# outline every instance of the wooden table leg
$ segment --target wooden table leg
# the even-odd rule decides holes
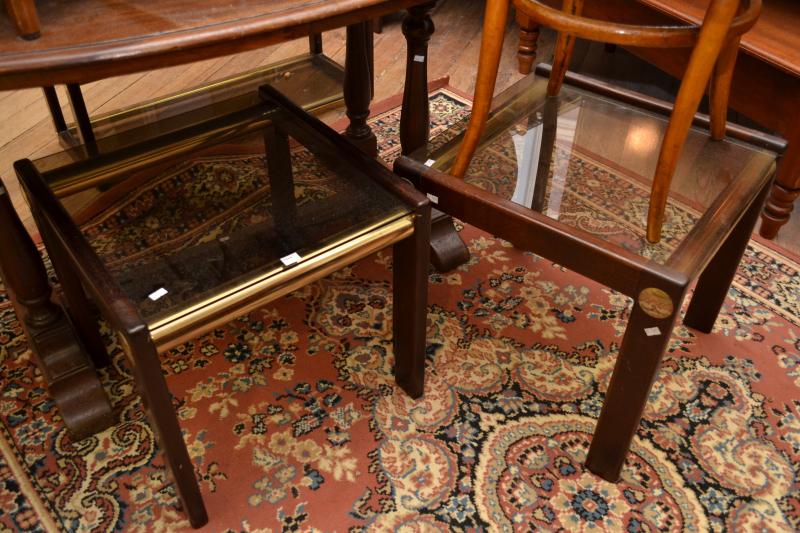
[[[800,195],[800,115],[793,123],[790,130],[786,132],[784,136],[788,142],[788,147],[781,160],[775,182],[764,207],[759,232],[762,237],[773,239],[783,225],[787,223],[793,210],[794,203]]]
[[[348,116],[350,123],[343,135],[369,155],[377,157],[377,139],[367,123],[372,90],[371,69],[369,62],[369,46],[368,39],[373,39],[367,22],[347,26],[346,35],[346,48],[344,82],[344,98]]]
[[[418,210],[413,235],[395,244],[393,251],[393,336],[395,360],[395,378],[398,385],[412,398],[417,398],[423,395],[426,348],[427,300],[430,230],[430,208],[427,206]]]
[[[430,13],[437,3],[430,2],[409,8],[407,15],[403,22],[402,30],[407,42],[407,64],[400,124],[400,137],[403,154],[408,154],[427,144],[429,137],[429,106],[427,88],[427,70],[428,42],[435,29]],[[436,269],[440,271],[451,270],[469,259],[469,251],[454,228],[452,217],[434,208],[431,219],[431,261]]]
[[[767,185],[740,220],[704,270],[698,281],[691,301],[683,320],[684,324],[705,333],[710,333],[726,297],[757,220],[771,186]]]
[[[175,484],[180,501],[192,527],[199,528],[208,523],[208,515],[202,497],[193,465],[184,441],[180,426],[162,370],[158,354],[147,329],[143,327],[132,332],[121,332],[120,338],[131,365],[137,389],[142,398],[142,402],[161,449],[164,454],[167,466]]]
[[[67,316],[62,309],[51,301],[52,290],[48,282],[44,266],[33,242],[18,217],[4,187],[0,184],[0,267],[6,287],[12,297],[18,314],[23,324],[37,364],[44,376],[49,393],[53,398],[68,429],[75,439],[82,439],[106,428],[115,423],[111,407],[88,355]]]
[[[40,25],[34,0],[4,0],[4,2],[8,15],[14,24],[19,34],[23,39],[30,40],[40,37]]]
[[[634,300],[633,307],[619,351],[613,372],[586,460],[586,466],[590,471],[611,482],[618,481],[623,464],[639,425],[652,386],[657,376],[663,354],[669,341],[673,326],[680,312],[681,303],[687,287],[665,282],[650,275],[643,275],[638,295]]]

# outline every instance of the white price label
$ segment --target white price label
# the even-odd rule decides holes
[[[286,266],[290,266],[299,263],[301,260],[301,256],[295,252],[293,253],[281,258],[281,262]]]
[[[167,294],[168,292],[164,287],[160,288],[148,295],[148,298],[152,300],[153,301],[155,301],[161,298]]]
[[[662,335],[661,334],[661,330],[657,327],[650,327],[644,329],[645,334],[649,337]]]

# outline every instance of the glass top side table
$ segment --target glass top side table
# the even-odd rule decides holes
[[[726,141],[712,141],[706,131],[696,128],[691,131],[673,181],[661,243],[649,244],[644,236],[651,180],[670,105],[569,73],[559,97],[546,98],[547,79],[529,76],[496,97],[487,127],[463,181],[445,173],[454,161],[466,122],[453,128],[450,140],[396,161],[395,170],[433,197],[443,211],[601,283],[634,299],[634,304],[587,459],[588,468],[608,480],[617,480],[689,285],[700,278],[683,322],[703,332],[710,332],[743,253],[776,168],[776,154],[785,144],[779,139],[730,125]]]
[[[273,89],[262,86],[260,104],[176,132],[172,131],[142,144],[98,151],[96,157],[70,162],[62,153],[36,162],[18,161],[15,167],[47,247],[77,329],[88,342],[98,342],[89,298],[118,334],[135,375],[136,382],[192,525],[198,527],[208,520],[156,354],[390,245],[394,246],[393,325],[396,381],[410,395],[417,398],[423,390],[426,299],[430,209],[427,198]],[[106,189],[88,208],[75,197],[61,194],[75,192],[74,183]]]

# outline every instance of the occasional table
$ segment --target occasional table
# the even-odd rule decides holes
[[[271,87],[264,85],[255,104],[177,131],[169,130],[135,146],[97,141],[98,155],[72,162],[61,153],[38,161],[20,160],[14,166],[38,224],[70,308],[91,311],[87,293],[116,335],[131,367],[136,386],[191,524],[198,528],[208,521],[197,481],[163,375],[158,354],[390,245],[394,247],[393,336],[396,383],[415,399],[423,392],[430,205],[425,196]],[[61,199],[65,183],[72,190],[77,184],[119,186],[129,198],[146,197],[138,214],[123,212],[121,225],[115,202],[103,202],[96,215],[100,222],[79,227],[74,213]]]
[[[616,360],[586,461],[589,470],[612,482],[617,481],[630,446],[690,286],[698,281],[682,323],[705,333],[711,332],[775,174],[777,154],[786,146],[782,140],[732,125],[725,140],[711,141],[707,118],[698,117],[706,128],[691,128],[670,189],[661,241],[652,245],[646,240],[645,222],[654,170],[671,105],[569,73],[565,85],[557,97],[546,97],[547,79],[527,77],[495,97],[493,109],[473,160],[463,180],[440,171],[451,168],[462,137],[458,136],[442,146],[397,159],[394,171],[409,179],[447,213],[626,295],[633,300],[626,327],[616,354]]]

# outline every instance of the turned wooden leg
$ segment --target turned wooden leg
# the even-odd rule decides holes
[[[143,327],[135,332],[122,333],[120,337],[127,356],[130,360],[137,388],[142,397],[144,407],[165,457],[167,466],[176,486],[179,498],[192,526],[198,528],[208,523],[208,517],[192,463],[185,445],[180,427],[162,371],[158,354],[147,329]]]
[[[414,234],[393,246],[393,333],[395,361],[395,378],[398,385],[402,387],[409,396],[417,398],[423,395],[426,347],[427,301],[429,246],[431,225],[430,220],[430,206],[421,209],[415,221]]]
[[[111,408],[90,359],[63,310],[51,301],[51,289],[44,266],[33,242],[16,214],[4,187],[0,183],[0,266],[5,284],[11,295],[18,315],[23,323],[35,360],[43,375],[49,392],[56,404],[67,428],[75,439],[82,439],[106,428],[115,423]]]
[[[767,185],[748,209],[747,213],[743,216],[704,270],[698,281],[688,309],[684,317],[684,324],[705,333],[710,333],[726,297],[757,220],[770,186]]]
[[[368,39],[372,38],[367,23],[358,23],[347,27],[346,34],[346,49],[344,83],[344,98],[350,123],[343,135],[369,155],[377,157],[377,139],[367,123],[371,98],[371,74],[369,62],[369,52]]]
[[[34,0],[4,0],[5,6],[9,17],[14,24],[19,34],[23,39],[30,40],[40,37],[40,25]]]
[[[402,24],[402,30],[407,42],[407,53],[406,72],[400,126],[400,137],[403,155],[408,154],[427,144],[429,137],[429,108],[427,84],[428,42],[435,29],[430,13],[435,6],[436,2],[430,2],[409,8],[406,16]]]
[[[644,410],[653,383],[656,379],[662,357],[669,340],[672,329],[680,310],[681,303],[686,287],[678,287],[648,276],[644,276],[642,287],[634,301],[633,308],[619,352],[605,399],[585,463],[588,469],[608,481],[615,482],[619,479],[621,470]]]
[[[538,41],[541,26],[528,16],[518,9],[516,12],[516,19],[519,29],[519,41],[517,57],[518,59],[518,70],[520,74],[526,75],[530,73],[536,60]]]
[[[800,120],[795,120],[791,128],[785,135],[788,145],[779,165],[776,178],[763,210],[759,232],[765,238],[772,239],[776,236],[779,230],[790,218],[796,200],[800,195]],[[797,102],[800,104],[800,97]]]
[[[407,42],[407,65],[400,125],[400,137],[403,154],[408,154],[426,145],[429,138],[429,105],[427,87],[427,72],[428,42],[435,29],[430,13],[437,2],[430,2],[409,8],[407,15],[403,22],[402,30]],[[435,208],[432,213],[431,246],[431,261],[436,269],[440,271],[451,270],[469,259],[469,251],[455,230],[451,217]]]

